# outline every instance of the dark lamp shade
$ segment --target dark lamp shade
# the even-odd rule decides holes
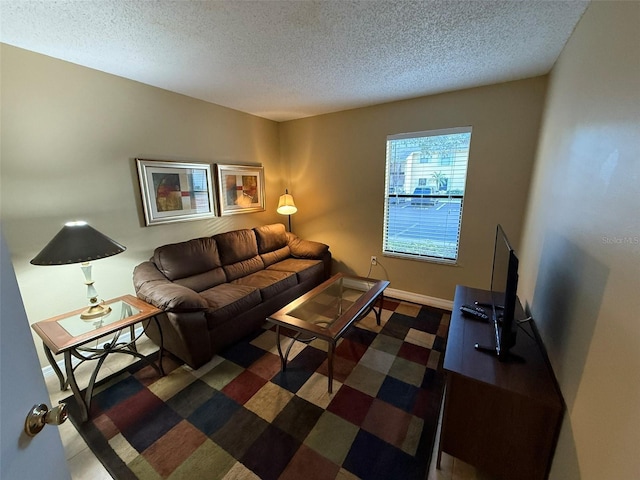
[[[58,265],[80,263],[108,257],[126,251],[125,247],[99,232],[84,222],[68,222],[59,232],[30,263],[34,265]]]

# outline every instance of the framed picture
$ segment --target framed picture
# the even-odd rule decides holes
[[[216,216],[212,181],[212,169],[210,164],[172,162],[141,159],[136,159],[146,225],[151,225],[201,219]]]
[[[237,214],[265,211],[264,172],[263,167],[259,166],[217,165],[217,186],[219,212],[221,216]]]

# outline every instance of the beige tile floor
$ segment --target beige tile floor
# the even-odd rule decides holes
[[[77,480],[108,480],[112,478],[97,458],[93,454],[69,420],[59,427],[59,430],[72,479]],[[436,469],[437,443],[434,450],[428,475],[428,480],[491,480],[491,478],[483,474],[470,465],[443,452],[440,470]],[[109,357],[105,362],[97,379],[104,378],[124,368],[136,360],[133,356],[118,354]],[[52,404],[57,404],[59,400],[67,397],[71,394],[71,390],[60,392],[57,377],[53,373],[45,378]],[[95,365],[95,362],[87,362],[76,369],[76,378],[81,389],[85,387]],[[144,335],[137,343],[138,349],[142,354],[150,354],[158,348]],[[439,430],[437,435],[439,439]]]

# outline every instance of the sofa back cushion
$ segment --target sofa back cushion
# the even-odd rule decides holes
[[[169,280],[199,292],[228,281],[222,267],[217,245],[213,238],[208,237],[157,247],[154,252],[153,261],[157,267]]]
[[[254,228],[255,233],[258,246],[258,251],[266,267],[290,257],[290,250],[288,244],[288,240],[285,228],[283,224],[272,224]]]
[[[218,249],[223,268],[228,282],[266,268],[258,253],[258,247],[255,232],[249,228],[222,233],[214,236]]]

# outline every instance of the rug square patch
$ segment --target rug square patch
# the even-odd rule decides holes
[[[351,360],[341,357],[334,355],[333,362],[333,378],[343,383],[348,377],[357,363]],[[328,359],[325,360],[316,371],[318,373],[324,375],[328,377],[329,372],[328,367]]]
[[[250,342],[245,339],[226,348],[221,354],[223,356],[227,359],[245,368],[249,366],[264,354],[264,350],[251,344]]]
[[[212,387],[217,390],[221,390],[230,382],[244,371],[244,368],[231,361],[225,360],[200,377],[200,379]]]
[[[342,338],[368,346],[373,342],[376,337],[376,333],[359,327],[356,325],[349,328]]]
[[[341,389],[336,393],[333,399],[327,408],[327,410],[347,420],[357,426],[361,426],[374,400],[374,398],[366,394],[347,385],[343,385]]]
[[[267,382],[253,397],[244,404],[243,406],[268,422],[272,422],[290,401],[294,394],[287,390],[271,382]]]
[[[222,480],[259,480],[261,479],[238,460],[232,467],[225,475]]]
[[[391,376],[387,376],[379,390],[377,397],[378,398],[407,412],[412,412],[415,403],[419,388],[401,381]]]
[[[420,462],[374,435],[364,430],[360,430],[346,459],[342,464],[343,468],[362,478],[374,480],[386,480],[400,477],[404,480],[424,479],[425,470],[420,471]]]
[[[293,368],[288,364],[286,370],[278,372],[271,380],[271,382],[295,394],[308,380],[313,375],[313,371],[302,368]]]
[[[250,344],[274,355],[278,355],[277,346],[276,344],[277,340],[277,334],[272,330],[264,330],[262,333],[251,341]]]
[[[356,325],[360,328],[373,332],[378,333],[381,331],[384,326],[390,315],[385,316],[381,312],[381,320],[380,325],[378,325],[375,313],[372,312],[357,322]]]
[[[378,392],[386,377],[386,374],[373,370],[359,363],[353,370],[352,372],[344,383],[354,388],[367,394],[372,397],[376,397]]]
[[[422,309],[417,316],[413,328],[421,330],[435,335],[438,331],[442,316],[442,313],[436,310]]]
[[[421,386],[427,367],[400,357],[396,357],[393,364],[389,371],[389,375],[403,382],[419,387]]]
[[[387,310],[393,312],[399,306],[401,302],[398,300],[393,299],[388,297],[383,297],[382,306],[384,310]]]
[[[214,392],[211,398],[194,411],[187,419],[196,427],[206,435],[209,436],[223,426],[240,407],[236,402],[220,392]]]
[[[266,380],[270,380],[281,370],[281,361],[277,353],[267,352],[255,362],[247,369]]]
[[[267,381],[263,378],[248,370],[245,370],[222,389],[223,393],[241,405],[242,405],[252,397]]]
[[[217,480],[222,480],[235,464],[236,460],[223,449],[208,438],[195,452],[168,477],[168,480],[198,479]],[[147,477],[138,477],[141,478],[149,478]]]
[[[406,437],[412,415],[376,398],[372,404],[362,424],[362,428],[398,448],[401,448]]]
[[[387,374],[393,363],[395,356],[385,352],[370,347],[360,360],[359,364],[368,368],[379,372],[383,374]]]
[[[423,306],[416,304],[404,302],[401,302],[395,310],[396,313],[415,318],[418,316]]]
[[[273,425],[269,425],[256,440],[240,460],[244,464],[262,479],[267,480],[277,480],[300,446],[300,442]]]
[[[157,472],[154,469],[147,461],[143,455],[138,455],[135,459],[127,464],[127,466],[130,470],[134,478],[141,479],[151,479],[153,480],[161,478]]]
[[[144,386],[134,377],[130,375],[122,375],[113,379],[113,383],[109,382],[106,388],[97,388],[91,403],[91,412],[93,416],[108,410],[143,390]]]
[[[398,352],[398,356],[400,357],[422,365],[427,365],[427,364],[431,350],[421,346],[412,343],[404,342]]]
[[[99,430],[104,437],[108,440],[119,434],[119,430],[107,414],[102,414],[93,418],[93,422],[95,427]]]
[[[353,341],[347,338],[343,338],[341,343],[336,347],[334,354],[335,357],[341,357],[352,361],[357,363],[367,350],[368,346],[362,343]]]
[[[325,411],[305,440],[304,444],[316,451],[336,464],[341,465],[346,457],[353,441],[358,434],[359,428],[353,424],[330,412]]]
[[[421,437],[424,427],[424,422],[422,419],[412,415],[407,431],[404,442],[403,442],[401,447],[403,451],[410,455],[414,456],[417,454],[420,443]]]
[[[396,338],[403,340],[406,336],[411,326],[413,320],[411,317],[407,317],[398,313],[394,313],[389,320],[385,325],[381,333]]]
[[[164,435],[183,419],[165,404],[162,404],[150,409],[144,413],[138,412],[131,408],[129,410],[128,415],[131,416],[126,422],[124,428],[120,427],[121,433],[138,452],[142,452]],[[114,423],[119,424],[114,419]],[[132,422],[131,418],[135,419]]]
[[[158,397],[165,401],[169,399],[188,385],[197,379],[188,371],[183,368],[179,368],[174,370],[169,374],[159,379],[148,386],[149,390],[155,394]]]
[[[141,417],[147,415],[163,405],[163,401],[146,389],[142,389],[132,395],[125,398],[120,397],[121,392],[114,390],[107,390],[102,393],[103,399],[111,402],[113,399],[103,397],[112,391],[119,399],[119,403],[117,403],[111,408],[105,412],[120,431],[126,430],[129,426],[138,422]]]
[[[237,459],[242,457],[248,449],[269,425],[265,420],[245,408],[239,408],[231,417],[227,423],[211,435],[210,437],[215,443],[223,448]]]
[[[213,395],[216,390],[201,380],[198,379],[189,384],[181,391],[177,393],[166,402],[171,408],[183,418],[189,417],[193,412],[207,401]]]
[[[162,377],[158,371],[150,365],[146,365],[134,373],[133,375],[142,385],[146,386],[153,383]],[[170,358],[167,358],[166,362],[163,362],[163,369],[164,367],[164,363],[171,364],[172,370],[176,368],[175,362],[171,362]],[[167,374],[168,370],[164,372]]]
[[[187,421],[183,420],[165,434],[145,450],[142,454],[150,465],[164,478],[168,477],[178,466],[185,462],[198,447],[207,440],[206,436]]]
[[[126,440],[122,434],[119,433],[109,440],[109,445],[125,464],[127,464],[131,462],[141,454],[137,450],[132,447],[130,443]]]
[[[427,364],[427,368],[429,368],[433,370],[437,369],[440,363],[441,354],[439,351],[435,350],[431,350]]]
[[[329,460],[312,449],[305,445],[301,445],[296,453],[280,476],[278,480],[298,480],[303,479],[326,480],[334,480],[340,468],[340,467]]]
[[[434,334],[432,334],[411,328],[405,337],[405,341],[425,348],[432,349],[434,341],[436,337]]]
[[[224,358],[218,355],[214,355],[212,359],[206,363],[195,370],[187,365],[183,365],[183,368],[191,372],[194,377],[199,378],[206,374],[225,360]]]
[[[323,409],[309,402],[298,396],[294,396],[291,400],[273,421],[273,425],[284,431],[301,442],[304,440],[324,411]]]
[[[382,334],[376,336],[376,339],[371,343],[370,347],[377,350],[382,351],[394,356],[396,356],[402,345],[402,340]]]
[[[328,393],[328,377],[317,373],[313,373],[307,382],[298,390],[297,395],[302,398],[322,408],[326,408],[331,401],[334,395],[338,392],[342,385],[342,383],[333,378],[333,393]]]
[[[287,368],[291,367],[292,369],[298,368],[305,369],[312,372],[317,370],[317,369],[327,357],[327,355],[325,351],[309,346],[302,351],[293,359],[288,362]],[[328,342],[322,342],[325,344]]]

